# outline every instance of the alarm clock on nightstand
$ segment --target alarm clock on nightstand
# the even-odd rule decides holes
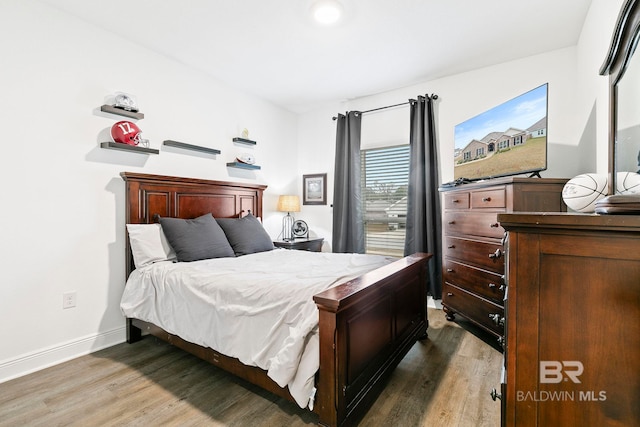
[[[292,233],[295,238],[304,238],[302,237],[308,238],[309,236],[309,231],[308,226],[306,222],[302,220],[296,220],[293,224],[292,229]]]

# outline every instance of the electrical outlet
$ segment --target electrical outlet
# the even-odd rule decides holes
[[[66,309],[76,307],[76,299],[77,295],[75,291],[71,291],[73,292],[67,292],[63,294],[63,309]]]

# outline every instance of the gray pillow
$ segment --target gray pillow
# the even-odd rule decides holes
[[[160,218],[160,223],[169,243],[176,253],[177,260],[183,262],[187,262],[213,258],[228,257],[234,257],[234,252],[227,239],[225,234],[211,214],[207,214],[194,219],[166,218]]]
[[[273,250],[274,248],[271,238],[265,230],[259,220],[251,214],[241,218],[216,218],[216,220],[223,230],[234,251],[237,256]]]

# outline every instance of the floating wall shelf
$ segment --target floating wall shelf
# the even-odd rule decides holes
[[[150,148],[135,146],[121,143],[111,142],[103,142],[100,144],[102,148],[107,149],[119,150],[123,151],[134,152],[142,154],[159,154],[159,150]]]
[[[173,147],[189,150],[197,151],[212,154],[219,154],[222,152],[216,149],[195,145],[190,144],[177,141],[168,140],[163,141],[163,145]]]
[[[115,106],[111,105],[102,105],[100,108],[101,111],[130,118],[137,119],[144,119],[144,114],[139,112],[128,111],[120,108],[116,108]]]
[[[238,137],[234,137],[233,140],[233,142],[241,143],[246,144],[255,145],[258,143],[255,141],[243,138]]]
[[[260,166],[247,164],[246,163],[236,162],[231,162],[226,164],[227,167],[231,167],[235,168],[253,170],[260,170],[261,168]]]

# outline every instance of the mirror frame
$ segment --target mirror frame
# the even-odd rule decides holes
[[[607,57],[600,70],[600,75],[609,75],[609,118],[608,153],[609,157],[608,162],[609,175],[608,186],[608,195],[614,195],[616,188],[616,143],[618,110],[617,99],[618,101],[617,86],[627,68],[640,39],[640,0],[626,0],[620,11]]]

